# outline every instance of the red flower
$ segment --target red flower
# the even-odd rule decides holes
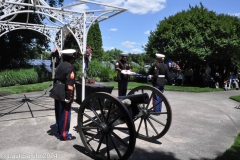
[[[91,46],[87,46],[86,49],[86,56],[89,56],[87,57],[91,56],[92,52]]]

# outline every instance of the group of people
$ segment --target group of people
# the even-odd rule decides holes
[[[224,67],[223,70],[220,70],[217,65],[213,65],[213,66],[212,70],[209,66],[207,62],[205,65],[194,65],[188,64],[183,67],[183,69],[177,69],[170,65],[169,68],[170,79],[169,83],[170,85],[189,86],[205,87],[210,88],[219,88],[221,87],[227,90],[234,87],[238,90],[239,87],[240,71],[236,74],[232,69],[229,73]]]
[[[230,76],[224,80],[224,89],[226,90],[230,89],[234,87],[238,90],[239,88],[239,80],[240,76],[238,79],[237,76],[233,73],[235,72],[230,72]],[[239,73],[240,75],[240,70]]]
[[[53,98],[55,103],[55,113],[57,132],[57,138],[64,141],[76,139],[76,137],[69,133],[70,124],[71,118],[71,107],[73,100],[74,95],[75,73],[75,69],[73,65],[74,59],[74,53],[77,51],[69,49],[71,50],[62,50],[62,61],[56,68],[53,88],[50,90],[50,94],[49,96]],[[164,61],[165,55],[157,53],[156,56],[156,63],[154,66],[154,74],[149,76],[152,80],[152,85],[157,89],[163,93],[166,81],[171,84],[183,85],[183,81],[188,84],[190,84],[192,80],[193,70],[190,65],[185,69],[185,73],[182,73],[178,64],[174,68],[178,68],[176,74],[173,72],[173,64],[170,66],[165,64]],[[130,64],[127,60],[127,54],[121,54],[121,59],[117,60],[115,65],[115,69],[118,73],[117,77],[118,85],[118,96],[125,96],[127,93],[129,74],[125,74],[128,72],[133,72]],[[230,76],[227,78],[225,78],[223,83],[226,90],[230,88],[233,85],[238,89],[239,78],[232,72],[230,72]],[[157,94],[153,94],[153,104],[159,104],[154,107],[153,112],[161,112],[162,104],[160,103],[161,99]],[[216,71],[214,79],[210,77],[209,81],[212,79],[216,87],[219,87],[220,79],[221,81],[220,74]],[[208,80],[211,70],[208,66],[205,66],[205,70],[200,74]],[[240,76],[240,70],[238,75]]]
[[[163,93],[164,91],[164,86],[166,82],[165,79],[170,80],[169,75],[169,69],[168,67],[164,62],[165,55],[157,53],[156,56],[156,63],[154,67],[154,74],[149,77],[152,79],[152,85],[156,88]],[[127,54],[122,54],[120,59],[116,62],[115,67],[116,71],[118,71],[117,79],[118,83],[118,96],[125,96],[127,92],[128,85],[129,75],[124,72],[125,70],[132,71],[132,69],[129,62],[127,60]],[[162,104],[158,102],[162,101],[161,100],[161,98],[156,94],[153,95],[153,100],[154,104],[157,104],[153,111],[159,113],[157,112],[161,112]]]
[[[75,50],[62,50],[62,61],[57,67],[55,73],[54,83],[53,87],[50,91],[50,97],[54,99],[55,107],[55,115],[57,131],[56,137],[61,140],[65,141],[68,140],[73,140],[77,138],[70,133],[69,133],[71,118],[71,107],[73,100],[74,95],[75,73],[75,69],[73,65],[74,60],[74,56]],[[127,54],[122,54],[120,59],[116,61],[115,68],[118,73],[118,96],[125,96],[127,93],[129,75],[124,73],[127,71],[132,71],[131,65],[127,60]],[[157,62],[154,68],[154,75],[152,76],[153,80],[153,86],[158,89],[162,92],[164,92],[165,78],[169,79],[169,73],[168,66],[163,63],[165,55],[161,54],[156,54]],[[161,102],[154,108],[154,112],[161,112]],[[155,104],[162,100],[161,98],[154,94],[154,102]]]

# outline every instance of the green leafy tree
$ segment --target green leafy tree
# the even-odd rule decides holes
[[[46,50],[49,49],[49,40],[44,35],[34,31],[22,29],[23,30],[17,30],[9,32],[5,34],[0,37],[0,45],[1,49],[0,56],[0,67],[1,69],[14,68],[18,68],[24,65],[26,60],[31,59],[32,59],[39,56],[36,55],[35,48],[35,44],[37,44]],[[37,24],[41,24],[37,14],[34,13],[30,13],[28,18],[28,22],[30,23]],[[16,16],[13,21],[21,23],[25,23],[27,18],[27,13],[23,13],[16,15]],[[49,0],[50,6],[52,6],[61,5],[63,1],[61,0],[57,1],[53,0]],[[10,18],[12,18],[12,16],[10,16],[3,20],[6,20]]]
[[[156,52],[164,53],[169,58],[173,60],[178,60],[180,59],[188,62],[190,61],[195,62],[200,61],[210,61],[216,63],[223,63],[228,66],[231,62],[237,64],[240,54],[240,22],[239,18],[233,16],[221,14],[217,14],[213,11],[210,11],[206,8],[200,2],[200,6],[190,7],[190,9],[186,11],[184,10],[159,22],[157,26],[156,30],[150,32],[147,45],[146,44],[145,50],[147,54],[153,57]]]
[[[33,59],[37,57],[38,57],[34,51],[34,44],[37,43],[43,46],[48,46],[48,41],[46,37],[42,36],[38,33],[27,30],[18,30],[7,33],[1,37],[0,38],[1,49],[0,58],[0,67],[1,69],[14,68],[18,68],[25,64],[25,61],[29,59]]]
[[[101,32],[99,26],[99,24],[97,22],[91,26],[88,32],[87,39],[87,45],[91,47],[92,53],[92,59],[100,60],[100,61],[105,59],[103,58],[107,58],[104,54],[104,52],[102,48],[102,39]],[[76,41],[72,34],[68,34],[64,43],[64,49],[68,49],[70,48],[80,50]]]
[[[107,60],[111,61],[115,61],[118,60],[122,52],[121,50],[114,48],[115,49],[108,50],[104,52],[105,57],[107,57]]]
[[[87,41],[87,45],[91,46],[92,52],[92,59],[101,60],[103,60],[103,52],[104,52],[102,48],[102,37],[100,28],[98,22],[95,22],[90,28],[88,32]]]

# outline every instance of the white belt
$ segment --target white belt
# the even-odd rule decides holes
[[[160,75],[157,77],[165,77],[165,75]]]

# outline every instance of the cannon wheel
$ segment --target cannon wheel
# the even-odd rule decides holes
[[[150,141],[153,140],[158,139],[165,135],[169,129],[171,124],[172,118],[172,113],[170,105],[167,99],[163,94],[162,92],[155,88],[150,86],[140,86],[131,90],[127,95],[146,93],[149,95],[150,101],[145,104],[139,104],[140,110],[139,114],[135,117],[134,121],[137,131],[136,129],[137,134],[137,138]],[[156,105],[153,104],[153,96],[154,94],[158,95],[162,100],[162,109],[160,113],[156,113],[152,110]]]
[[[125,160],[129,158],[134,150],[136,141],[136,135],[135,126],[132,118],[129,113],[128,109],[126,107],[121,101],[114,97],[110,94],[102,92],[98,92],[90,95],[83,101],[79,109],[78,114],[78,130],[82,141],[87,150],[94,159],[118,159]]]

